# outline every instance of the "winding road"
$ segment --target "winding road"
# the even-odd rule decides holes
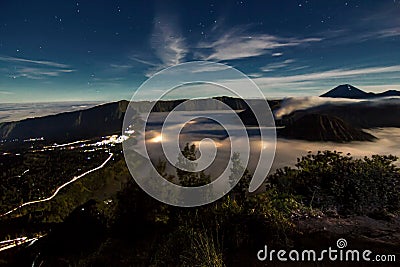
[[[0,215],[0,218],[4,216],[6,216],[23,207],[26,206],[43,202],[46,202],[51,200],[58,194],[60,190],[72,183],[93,172],[98,170],[102,168],[110,161],[114,154],[110,152],[108,157],[101,165],[86,172],[80,175],[75,177],[69,181],[58,187],[53,194],[49,197],[44,199],[32,201],[24,203],[17,207],[5,213]]]

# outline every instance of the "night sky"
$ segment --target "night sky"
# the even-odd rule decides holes
[[[151,75],[165,67],[193,60],[207,60],[224,63],[233,66],[253,78],[268,98],[287,96],[318,95],[342,83],[350,83],[366,91],[376,92],[391,89],[400,89],[400,0],[342,1],[152,1],[38,1],[1,0],[0,5],[0,102],[32,102],[89,100],[110,101],[130,98],[136,88]]]

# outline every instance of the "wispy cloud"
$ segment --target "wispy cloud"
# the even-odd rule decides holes
[[[145,60],[140,58],[141,57],[135,56],[133,56],[133,55],[129,57],[131,60],[141,63],[145,65],[153,66],[157,66],[157,64],[149,60]]]
[[[320,34],[323,34],[327,43],[335,45],[338,44],[359,43],[368,41],[372,40],[376,40],[393,37],[400,36],[400,26],[379,27],[379,28],[366,25],[360,25],[356,26],[352,29],[345,29],[334,31],[330,31]]]
[[[127,64],[110,64],[110,67],[115,69],[122,70],[128,70],[132,68],[134,66]]]
[[[136,55],[128,57],[133,61],[149,66],[145,74],[148,77],[160,70],[166,67],[182,63],[186,60],[226,61],[249,58],[269,54],[274,57],[279,57],[283,55],[282,48],[300,46],[322,41],[323,39],[319,37],[302,38],[292,37],[284,37],[276,35],[261,33],[253,33],[251,25],[241,25],[228,28],[222,25],[222,22],[217,23],[207,31],[207,40],[203,39],[189,41],[182,35],[178,21],[174,16],[163,14],[154,16],[153,29],[149,42],[154,55],[149,57],[150,52],[145,55]],[[292,61],[288,60],[285,64],[289,64]],[[273,50],[280,49],[277,51]]]
[[[4,95],[10,95],[14,94],[14,92],[8,91],[1,91],[0,89],[0,96],[1,94]]]
[[[320,38],[293,38],[283,37],[267,34],[248,34],[248,27],[236,27],[226,32],[213,41],[201,42],[198,46],[198,48],[208,50],[208,54],[206,50],[203,55],[203,59],[208,60],[214,60],[219,61],[240,59],[259,56],[267,53],[271,53],[271,50],[278,48],[286,47],[297,46],[313,42],[317,42],[323,40]]]
[[[154,64],[148,61],[135,58],[134,60],[138,61],[145,64],[153,66],[146,74],[146,76],[150,76],[156,72],[166,67],[182,63],[185,57],[188,52],[188,48],[186,44],[185,39],[180,33],[179,26],[171,19],[163,15],[155,16],[154,22],[154,26],[150,41],[151,46],[159,62]]]
[[[152,46],[155,51],[155,53],[164,65],[173,65],[181,63],[187,52],[186,46],[185,45],[184,38],[180,36],[168,25],[164,25],[158,22],[156,22],[151,42]]]
[[[378,92],[388,90],[400,90],[400,84],[386,84],[382,85],[364,85],[363,84],[362,89],[366,91],[371,91]]]
[[[333,69],[324,71],[300,74],[281,76],[268,77],[264,76],[259,76],[259,72],[252,75],[252,79],[260,88],[264,93],[267,98],[276,97],[284,97],[296,95],[312,95],[319,94],[331,86],[335,86],[339,83],[345,83],[357,80],[356,84],[365,84],[366,77],[369,77],[376,82],[366,85],[364,90],[379,91],[393,89],[398,89],[399,85],[393,80],[393,84],[389,84],[385,86],[381,85],[375,85],[380,83],[383,75],[396,74],[396,73],[400,74],[400,65],[394,65],[390,66],[382,66],[361,68],[345,69]],[[225,80],[226,84],[232,83],[233,84],[240,87],[241,83],[245,88],[247,80],[242,79],[234,79],[230,80]]]
[[[51,67],[64,68],[70,68],[70,66],[65,64],[54,62],[50,61],[36,60],[21,58],[5,56],[0,56],[0,61],[6,62],[17,63],[27,63],[34,64]]]
[[[271,63],[261,68],[261,71],[266,72],[274,71],[274,70],[287,67],[287,66],[296,61],[293,59],[288,59],[281,62]]]
[[[383,38],[396,36],[400,36],[400,23],[398,23],[399,25],[392,27],[388,27],[383,29],[378,32],[378,37]]]
[[[385,38],[397,36],[400,36],[400,25],[399,8],[393,8],[392,3],[383,3],[381,8],[368,15],[361,19],[358,23],[357,28],[364,28],[364,34],[360,34],[359,37],[365,39],[365,40],[377,38]]]
[[[375,40],[400,36],[400,17],[398,14],[398,8],[393,8],[391,3],[383,3],[381,8],[373,11],[352,22],[351,27],[342,28],[328,31],[320,34],[324,36],[325,40],[334,45],[338,44],[355,43],[364,42],[372,40]]]
[[[13,73],[13,74],[8,75],[13,78],[18,78],[22,77],[32,79],[38,80],[43,79],[50,77],[56,77],[61,75],[61,74],[73,72],[76,70],[68,69],[49,69],[45,68],[25,67],[19,67],[21,68],[16,68]]]
[[[25,78],[38,80],[43,79],[50,77],[56,77],[61,75],[61,74],[74,72],[75,70],[70,67],[69,65],[50,61],[40,60],[36,60],[23,58],[4,56],[0,56],[0,61],[8,63],[8,67],[0,69],[8,74],[6,75],[14,79],[17,78],[23,77]]]
[[[221,72],[230,68],[231,67],[221,64],[211,64],[208,62],[202,62],[204,63],[199,63],[194,69],[192,68],[189,70],[193,73],[198,73],[215,72]]]
[[[400,65],[395,65],[391,66],[372,67],[352,69],[334,69],[325,71],[294,75],[289,76],[271,77],[265,77],[259,78],[259,81],[262,81],[266,83],[281,83],[307,81],[312,81],[325,79],[338,78],[347,78],[352,76],[356,76],[372,74],[380,74],[385,73],[400,72]]]
[[[103,77],[99,78],[101,77],[96,77],[92,79],[94,80],[92,81],[101,82],[111,82],[120,81],[124,80],[124,77]]]
[[[167,19],[163,14],[155,17],[154,22],[154,26],[150,41],[151,46],[159,63],[154,63],[154,60],[145,60],[139,56],[131,57],[131,59],[151,67],[145,76],[149,76],[157,71],[169,66],[178,64],[183,62],[189,53],[193,57],[190,59],[199,60],[226,61],[254,57],[269,53],[274,57],[282,56],[284,52],[273,52],[273,50],[278,48],[298,46],[321,41],[320,37],[305,38],[283,37],[269,34],[251,33],[251,27],[244,25],[234,27],[228,30],[219,24],[211,28],[208,35],[210,40],[206,41],[193,42],[188,46],[185,38],[180,32],[180,28],[174,19]]]

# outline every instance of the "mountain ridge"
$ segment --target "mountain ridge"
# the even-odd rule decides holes
[[[65,141],[85,138],[89,138],[113,134],[118,130],[122,130],[122,120],[129,102],[125,100],[103,104],[83,110],[66,112],[57,114],[34,118],[29,118],[19,121],[6,122],[0,123],[0,140],[9,139],[7,140],[17,139],[21,140],[26,139],[44,137],[48,140],[61,141]]]
[[[387,97],[400,96],[400,91],[394,90],[388,90],[380,93],[366,92],[360,89],[349,84],[342,84],[319,96],[322,97],[339,98],[360,99],[366,99],[383,97]]]
[[[286,130],[279,130],[278,133],[283,137],[316,141],[334,141],[339,142],[371,140],[375,138],[360,130],[364,128],[383,127],[400,127],[400,119],[395,115],[400,113],[400,108],[394,98],[383,105],[374,105],[362,102],[346,104],[341,106],[330,104],[304,110],[299,110],[285,116],[281,119],[275,121],[276,125],[288,127]],[[25,119],[20,121],[0,123],[0,140],[9,141],[17,139],[21,141],[32,138],[43,138],[48,142],[57,142],[72,141],[102,137],[109,135],[121,133],[124,116],[129,104],[125,99],[120,101],[103,104],[83,110],[66,112],[42,117]],[[218,97],[217,99],[225,103],[233,109],[238,111],[239,116],[245,125],[256,125],[257,123],[251,111],[244,100],[230,97]],[[169,112],[185,100],[172,100],[170,101],[159,101],[153,107],[152,112]],[[144,101],[139,105],[139,109],[146,110],[155,103]],[[269,101],[268,102],[272,110],[280,107],[281,101]],[[297,133],[291,128],[302,129],[302,124],[308,124],[308,130],[302,130]],[[201,106],[204,100],[197,100],[192,107]],[[315,112],[319,115],[306,116]],[[213,105],[204,107],[213,109]],[[394,94],[391,90],[388,94]],[[319,116],[317,119],[311,116]]]
[[[116,102],[112,102],[81,110],[65,112],[41,117],[29,118],[18,121],[4,122],[0,123],[0,140],[17,140],[21,141],[27,139],[44,137],[46,141],[57,142],[72,141],[105,136],[115,134],[120,134],[122,130],[124,116],[130,102],[126,100],[121,100]],[[152,112],[167,112],[171,111],[186,99],[180,99],[178,100],[164,100],[155,102],[145,101],[140,101],[136,107],[137,111],[145,110],[146,112],[153,104]],[[246,102],[242,99],[223,96],[214,98],[226,104],[235,110],[239,110],[248,108]],[[205,100],[194,100],[191,107],[195,109],[197,104],[200,108],[204,104]],[[209,106],[205,106],[202,108],[216,108],[213,105]]]

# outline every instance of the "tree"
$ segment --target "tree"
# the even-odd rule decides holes
[[[187,143],[182,151],[182,155],[178,156],[177,169],[177,174],[179,181],[182,186],[188,187],[192,187],[205,185],[211,182],[210,175],[206,175],[203,171],[198,172],[194,172],[195,168],[196,168],[197,164],[193,161],[197,159],[196,153],[197,154],[196,146],[193,144],[189,146],[189,143]],[[180,169],[182,168],[187,170]]]
[[[235,187],[231,190],[230,194],[233,199],[242,203],[245,201],[248,195],[248,191],[250,182],[252,178],[252,176],[248,170],[248,169],[243,166],[240,160],[240,156],[239,153],[235,152],[232,157],[231,159],[232,163],[231,174],[229,177],[229,182],[231,187],[233,186]],[[239,175],[240,177],[239,181],[237,181]],[[235,185],[236,180],[237,184]]]

